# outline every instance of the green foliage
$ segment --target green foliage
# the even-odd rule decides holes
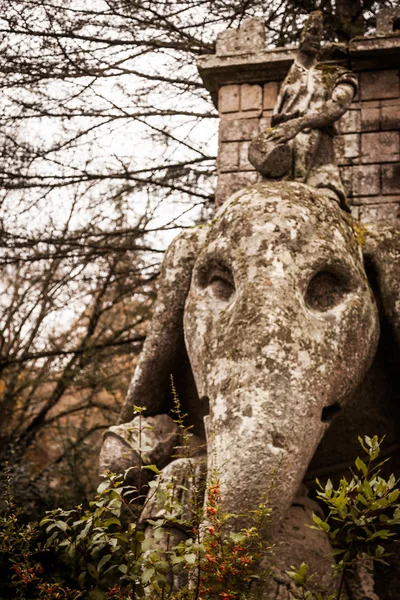
[[[224,513],[221,509],[221,498],[219,481],[215,478],[208,487],[205,514],[207,526],[202,537],[202,544],[205,554],[199,563],[199,592],[202,598],[220,598],[224,600],[244,600],[258,597],[257,590],[253,585],[257,580],[264,581],[271,575],[268,570],[262,568],[260,564],[268,555],[271,549],[270,545],[266,540],[265,532],[270,520],[270,510],[263,502],[258,506],[257,510],[246,516],[246,521],[251,521],[253,526],[244,528],[235,527],[237,516]]]
[[[317,494],[328,510],[327,516],[324,520],[314,514],[313,518],[316,528],[322,530],[328,535],[333,549],[332,554],[336,559],[335,569],[341,574],[340,586],[335,598],[340,599],[346,572],[358,562],[367,558],[387,564],[385,560],[389,555],[385,550],[384,544],[398,533],[398,527],[400,523],[399,482],[393,474],[386,480],[381,475],[383,466],[388,460],[379,461],[383,438],[365,436],[363,440],[360,436],[359,441],[366,456],[365,460],[357,457],[350,481],[343,477],[336,490],[329,479],[324,486],[317,480],[319,487]]]
[[[383,562],[386,555],[381,543],[393,537],[396,533],[396,528],[400,523],[400,510],[398,481],[393,474],[386,481],[381,475],[381,469],[386,460],[378,462],[382,441],[375,435],[372,439],[367,436],[363,440],[359,438],[360,443],[367,456],[365,463],[359,456],[355,462],[356,471],[349,482],[345,477],[341,479],[338,488],[334,489],[329,479],[324,487],[320,484],[318,496],[328,508],[329,512],[325,520],[320,519],[317,515],[312,516],[316,526],[326,532],[334,548],[334,553],[338,558],[337,568],[342,571],[352,565],[360,555],[366,553],[376,561]]]
[[[205,507],[189,521],[180,515],[185,514],[177,498],[176,482],[164,482],[156,466],[151,467],[158,474],[146,490],[127,485],[123,477],[108,473],[98,488],[96,496],[87,509],[80,506],[71,511],[56,509],[48,513],[40,523],[23,523],[21,509],[16,508],[10,494],[10,476],[7,472],[2,514],[0,518],[0,547],[2,572],[8,571],[8,583],[2,598],[54,600],[58,599],[121,600],[146,598],[150,600],[255,600],[270,574],[271,548],[266,535],[271,513],[264,502],[255,511],[245,515],[234,515],[223,512],[218,478],[214,477],[207,486]],[[318,496],[328,510],[325,520],[314,514],[314,527],[326,533],[331,542],[334,568],[340,579],[338,588],[333,595],[310,591],[312,579],[307,563],[292,567],[287,573],[293,582],[293,597],[299,600],[339,600],[344,597],[344,579],[346,572],[366,556],[378,562],[386,562],[385,542],[393,539],[400,521],[400,511],[398,482],[392,474],[387,480],[382,477],[383,461],[379,460],[382,441],[376,437],[359,439],[367,459],[357,458],[350,482],[343,476],[336,490],[329,479],[325,485],[319,484]],[[155,499],[163,506],[162,517],[142,522],[140,515],[147,502]]]
[[[268,545],[261,536],[270,512],[261,504],[254,517],[254,526],[235,533],[231,528],[236,516],[221,512],[219,486],[215,482],[209,487],[207,506],[202,523],[197,523],[185,540],[168,549],[168,538],[172,527],[182,526],[183,522],[175,518],[176,509],[173,489],[165,489],[156,481],[150,482],[150,488],[163,500],[165,511],[163,518],[151,521],[150,536],[140,518],[140,511],[144,504],[138,504],[137,489],[123,484],[123,478],[110,473],[98,487],[98,494],[86,511],[80,506],[71,511],[56,509],[49,512],[39,525],[45,529],[46,539],[43,545],[38,540],[39,531],[37,524],[19,525],[13,512],[6,511],[2,519],[3,547],[13,541],[8,550],[14,572],[12,576],[14,598],[87,598],[95,600],[110,598],[140,598],[188,600],[197,598],[201,589],[202,598],[244,599],[252,581],[257,577],[257,564]],[[38,555],[56,551],[62,572],[71,572],[72,589],[52,579],[38,560]],[[182,570],[188,574],[185,585],[178,591],[172,588],[173,577]],[[124,522],[127,514],[129,523]],[[205,533],[200,537],[201,528]]]

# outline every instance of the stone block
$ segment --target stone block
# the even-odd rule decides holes
[[[360,208],[361,207],[352,205],[350,208],[352,217],[356,220],[359,221],[360,219]]]
[[[356,133],[350,134],[343,135],[336,137],[334,142],[335,150],[339,164],[352,164],[353,161],[359,157],[360,149],[360,134]]]
[[[366,196],[354,197],[352,200],[352,205],[362,206],[366,205],[370,205],[387,204],[396,203],[400,205],[400,195],[396,195],[392,196],[380,194],[376,196]]]
[[[231,85],[227,85],[223,86],[219,89],[219,95],[218,108],[220,113],[225,113],[236,112],[240,110],[240,86],[236,84]]]
[[[383,70],[381,71],[376,71],[364,72],[360,74],[360,92],[361,100],[367,100],[389,98],[395,98],[399,97],[399,78],[398,71],[394,70]]]
[[[341,179],[344,187],[345,193],[347,198],[352,198],[353,192],[352,193],[353,181],[353,169],[350,165],[349,167],[341,167],[340,172]]]
[[[257,110],[261,113],[262,107],[262,87],[259,85],[242,84],[240,87],[240,106],[242,111]]]
[[[360,132],[361,128],[361,120],[360,111],[357,109],[353,109],[346,112],[340,120],[339,125],[339,129],[342,134],[347,133],[351,133]]]
[[[364,165],[360,166],[352,166],[352,194],[354,197],[365,196],[374,196],[380,194],[380,165]]]
[[[380,127],[381,109],[378,107],[362,107],[361,112],[361,128],[363,132],[374,131],[379,131]]]
[[[344,158],[358,158],[360,151],[360,134],[348,134],[342,136],[344,140]]]
[[[238,169],[239,163],[239,142],[225,142],[220,145],[217,163],[218,170],[221,172],[225,172],[234,171]]]
[[[274,109],[277,99],[278,95],[278,82],[271,81],[263,85],[263,110]]]
[[[399,210],[399,204],[395,201],[390,203],[370,204],[361,204],[359,207],[359,220],[365,223],[392,223],[397,225],[399,222],[400,211]]]
[[[252,54],[265,49],[265,26],[263,18],[249,18],[244,21],[242,26],[238,29],[228,29],[218,34],[216,42],[216,56],[229,56],[245,54]]]
[[[361,150],[361,159],[363,163],[372,163],[395,162],[399,160],[399,133],[392,131],[384,131],[386,132],[366,133],[362,133]]]
[[[249,118],[246,119],[221,120],[220,127],[220,142],[231,141],[245,141],[252,140],[259,132],[259,118]]]
[[[400,100],[399,98],[397,98],[392,99],[384,99],[379,103],[381,107],[386,106],[400,106]]]
[[[248,159],[248,151],[250,143],[250,141],[247,142],[243,142],[240,144],[239,155],[239,170],[242,171],[246,170],[244,171],[250,170],[248,171],[253,171],[255,170],[253,166],[251,164]]]
[[[232,194],[246,187],[253,185],[259,181],[259,174],[253,170],[248,172],[228,173],[219,175],[218,179],[215,197],[216,199],[216,205],[219,206],[225,202]]]
[[[398,28],[396,30],[396,25],[400,20],[400,7],[384,8],[380,10],[377,15],[377,23],[376,32],[378,36],[383,36],[393,34]]]
[[[387,195],[400,194],[400,164],[398,163],[396,164],[386,165],[382,165],[382,194]]]
[[[399,104],[390,106],[383,106],[381,110],[381,125],[383,130],[400,129],[400,102]]]

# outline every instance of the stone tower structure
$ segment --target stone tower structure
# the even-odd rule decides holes
[[[400,9],[386,9],[379,12],[376,33],[373,37],[356,38],[349,43],[348,58],[350,69],[358,75],[359,91],[350,109],[341,120],[339,126],[340,135],[335,138],[336,153],[342,178],[354,218],[367,222],[400,222]],[[255,18],[245,21],[240,29],[229,29],[219,34],[216,45],[216,54],[200,58],[198,62],[199,72],[219,112],[220,120],[216,199],[217,205],[222,204],[233,192],[262,180],[261,176],[248,161],[247,155],[250,142],[256,135],[269,126],[280,85],[294,60],[295,48],[266,49],[266,37],[263,20]]]

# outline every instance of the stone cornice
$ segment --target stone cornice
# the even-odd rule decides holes
[[[262,83],[283,80],[287,73],[295,57],[296,48],[290,47],[233,54],[224,56],[220,54],[204,56],[198,59],[197,65],[200,75],[216,106],[218,102],[218,90],[221,86],[234,83]],[[400,68],[400,35],[386,35],[386,36],[358,38],[353,39],[349,45],[349,55],[352,71],[366,71],[375,69]]]

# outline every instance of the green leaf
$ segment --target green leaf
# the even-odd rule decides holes
[[[154,531],[154,539],[158,541],[159,541],[164,537],[165,533],[164,529],[161,527],[157,527]]]
[[[86,571],[82,571],[79,576],[78,579],[79,586],[82,588],[84,587],[84,583],[86,575]]]
[[[358,457],[356,458],[355,464],[357,468],[357,469],[363,473],[364,477],[367,477],[368,473],[368,469],[365,463]]]
[[[161,473],[160,472],[160,471],[157,467],[157,466],[153,464],[154,465],[145,465],[141,468],[146,469],[152,471],[157,474]]]
[[[159,572],[156,572],[156,578],[158,585],[162,588],[166,587],[167,583],[167,581],[165,575]]]
[[[149,537],[142,542],[141,548],[142,552],[146,552],[147,551],[152,547],[153,543],[153,538]]]
[[[107,554],[101,558],[97,566],[97,571],[100,572],[104,565],[110,560],[112,556],[111,554]]]
[[[112,517],[103,522],[103,527],[106,528],[112,525],[113,524],[120,526],[121,526],[121,523],[119,519],[115,517]]]
[[[126,574],[128,570],[128,568],[126,564],[120,564],[118,568],[120,572],[123,572],[121,573]]]
[[[197,558],[196,554],[190,553],[192,554],[186,554],[184,558],[188,564],[193,565],[195,564]]]
[[[313,521],[318,525],[318,527],[327,533],[330,531],[330,525],[325,521],[324,521],[314,513],[313,512],[312,517]]]
[[[100,494],[101,494],[106,490],[108,489],[110,485],[110,481],[108,480],[104,480],[106,481],[101,482],[97,489],[97,493]]]
[[[149,567],[144,570],[141,576],[141,581],[143,585],[145,585],[149,583],[153,578],[155,574],[155,570],[154,567]]]
[[[66,532],[69,527],[68,524],[63,521],[62,521],[59,520],[54,523],[55,527],[56,527],[64,532]]]
[[[97,570],[93,564],[92,563],[88,563],[87,566],[88,571],[91,576],[95,579],[97,580],[99,578],[99,574]]]

